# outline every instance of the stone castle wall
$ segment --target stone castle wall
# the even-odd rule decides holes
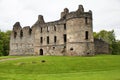
[[[10,55],[64,55],[77,56],[94,55],[95,50],[94,49],[94,40],[93,36],[92,17],[92,11],[84,12],[84,9],[82,5],[79,5],[79,7],[76,11],[72,12],[69,12],[69,11],[66,7],[62,13],[61,11],[61,17],[59,20],[51,22],[45,22],[43,16],[41,15],[38,16],[38,20],[36,22],[31,28],[28,26],[22,28],[19,22],[16,22],[13,26],[13,28],[10,41]]]
[[[94,39],[95,51],[96,54],[107,54],[105,53],[110,54],[110,51],[109,44],[104,41],[100,39]]]

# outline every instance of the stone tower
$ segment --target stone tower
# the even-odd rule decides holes
[[[67,35],[67,51],[68,55],[93,55],[94,51],[94,43],[93,34],[92,19],[92,13],[91,11],[87,12],[84,12],[84,9],[82,5],[79,5],[79,7],[77,11],[69,13],[70,14],[66,15],[66,19],[67,33],[66,31]]]
[[[62,55],[77,56],[94,55],[94,41],[93,36],[92,17],[92,11],[84,12],[84,9],[82,5],[79,5],[78,9],[77,10],[73,12],[69,12],[69,11],[66,7],[62,13],[61,11],[61,17],[59,20],[51,22],[45,22],[43,16],[41,15],[38,16],[38,20],[36,22],[31,28],[28,26],[22,28],[19,22],[16,22],[13,28],[10,41],[10,55]]]

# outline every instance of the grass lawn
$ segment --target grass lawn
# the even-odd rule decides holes
[[[100,56],[86,57],[76,57],[58,56],[38,56],[20,57],[9,57],[9,56],[4,58],[0,57],[0,60],[7,58],[16,58],[16,60],[11,60],[1,61],[0,64],[0,80],[120,80],[120,55],[98,55]],[[42,62],[42,60],[45,60],[45,62]],[[20,59],[17,59],[18,58]]]
[[[3,56],[1,57],[0,55],[0,60],[5,59],[15,58],[19,58],[23,56]]]

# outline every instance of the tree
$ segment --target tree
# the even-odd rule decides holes
[[[2,33],[0,29],[0,56],[4,55],[3,54],[2,51],[3,53],[3,37],[4,33],[3,32]]]
[[[119,40],[115,41],[112,45],[112,50],[113,48],[112,53],[113,54],[120,54],[120,41]]]
[[[3,56],[1,55],[5,56],[9,55],[9,49],[10,37],[11,31],[2,32],[0,29],[0,56]]]
[[[2,40],[0,40],[0,56],[2,56],[3,48]]]
[[[112,52],[112,54],[120,54],[120,41],[116,40],[114,30],[109,31],[103,30],[101,30],[101,31],[97,33],[95,32],[93,33],[94,37],[94,38],[101,39],[106,42],[110,45],[110,48]]]
[[[102,30],[101,31],[97,33],[95,32],[93,33],[94,37],[94,38],[103,39],[101,40],[108,42],[106,43],[113,44],[111,43],[115,42],[116,39],[115,38],[114,30],[110,31]]]

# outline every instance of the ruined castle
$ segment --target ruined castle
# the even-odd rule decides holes
[[[69,12],[69,11],[66,7],[62,13],[61,11],[61,17],[59,20],[51,22],[45,22],[43,16],[41,15],[38,16],[38,20],[36,22],[32,27],[28,26],[22,28],[19,22],[17,22],[13,25],[13,29],[11,34],[10,43],[10,55],[62,55],[77,56],[94,55],[97,49],[100,48],[99,46],[95,48],[95,45],[93,35],[92,16],[92,12],[90,9],[88,12],[84,12],[84,9],[82,5],[79,5],[78,9],[77,10],[73,12]],[[107,49],[108,46],[104,47]]]

